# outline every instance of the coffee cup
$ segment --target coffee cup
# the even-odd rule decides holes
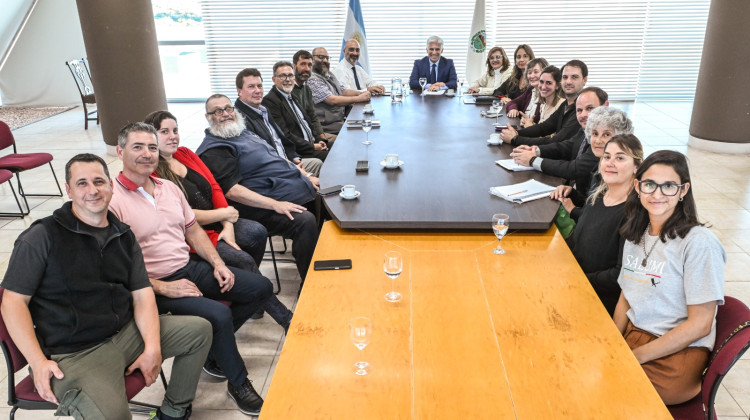
[[[354,198],[354,197],[356,193],[355,185],[346,185],[341,189],[342,195],[346,198]]]
[[[385,166],[389,168],[393,168],[398,167],[399,163],[399,155],[394,153],[390,153],[392,154],[386,154],[385,159]]]
[[[498,144],[502,142],[501,136],[500,133],[493,133],[490,135],[489,142],[493,144]]]
[[[367,104],[363,107],[363,111],[367,113],[369,113],[373,111],[373,108],[371,104]]]

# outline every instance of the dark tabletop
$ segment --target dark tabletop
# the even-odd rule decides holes
[[[509,172],[493,162],[508,158],[512,149],[511,145],[489,146],[487,140],[494,131],[494,120],[480,116],[480,111],[488,109],[488,105],[464,104],[461,97],[425,96],[412,94],[401,104],[392,104],[389,97],[373,98],[371,103],[375,111],[373,119],[381,122],[381,128],[374,128],[368,135],[373,144],[364,146],[365,134],[360,128],[343,127],[322,168],[320,179],[321,188],[337,185],[354,184],[361,195],[355,200],[344,200],[336,194],[323,198],[332,216],[342,228],[383,229],[489,230],[493,213],[508,213],[512,229],[549,229],[560,203],[545,198],[522,204],[515,204],[490,194],[490,187],[518,183],[533,178],[552,186],[560,185],[563,180],[534,171]],[[398,153],[404,165],[397,169],[384,169],[380,163],[387,153]],[[363,105],[355,105],[348,118],[352,120],[363,119]],[[355,173],[357,160],[369,160],[369,172]]]

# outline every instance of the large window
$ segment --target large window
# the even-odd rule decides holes
[[[166,94],[167,98],[172,101],[204,100],[211,92],[206,54],[203,20],[199,0],[153,0],[153,8]]]
[[[693,99],[710,0],[529,0],[522,2],[507,0],[485,0],[488,46],[502,45],[510,57],[517,44],[531,44],[536,54],[559,66],[574,58],[584,60],[590,68],[589,85],[599,86],[608,91],[613,99],[630,100],[637,98]],[[191,8],[199,1],[154,0],[154,4],[170,4],[175,11],[187,10],[201,17],[205,43],[205,61],[199,61],[210,77],[210,91],[235,96],[234,75],[244,67],[257,67],[269,84],[273,64],[280,60],[290,60],[297,50],[322,46],[327,48],[334,67],[339,58],[348,0],[201,0],[199,10]],[[425,39],[435,33],[445,40],[445,56],[454,60],[459,77],[464,76],[466,52],[475,0],[361,0],[370,57],[371,75],[382,83],[395,76],[408,77],[414,60],[425,55]],[[197,80],[193,74],[183,77],[165,71],[165,83],[177,89],[195,88]],[[184,64],[185,71],[196,72],[196,66]],[[174,66],[181,73],[184,66]]]

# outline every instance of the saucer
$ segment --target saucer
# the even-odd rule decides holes
[[[501,140],[497,142],[492,141],[491,139],[487,139],[487,143],[490,145],[501,145],[503,143],[502,140]]]
[[[370,115],[374,114],[374,109],[371,109],[367,110],[363,110],[363,114]]]
[[[404,162],[400,160],[399,160],[397,165],[395,166],[389,167],[391,166],[387,166],[385,160],[381,161],[380,160],[380,165],[386,168],[387,169],[394,169],[398,168],[404,164]]]
[[[353,197],[346,197],[342,191],[339,195],[342,199],[349,200],[355,199],[359,197],[360,196],[360,192],[359,191],[355,191],[355,193]]]

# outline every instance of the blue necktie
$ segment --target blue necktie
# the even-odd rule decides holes
[[[428,81],[429,84],[434,84],[436,81],[436,64],[434,63],[432,63],[429,80]]]

